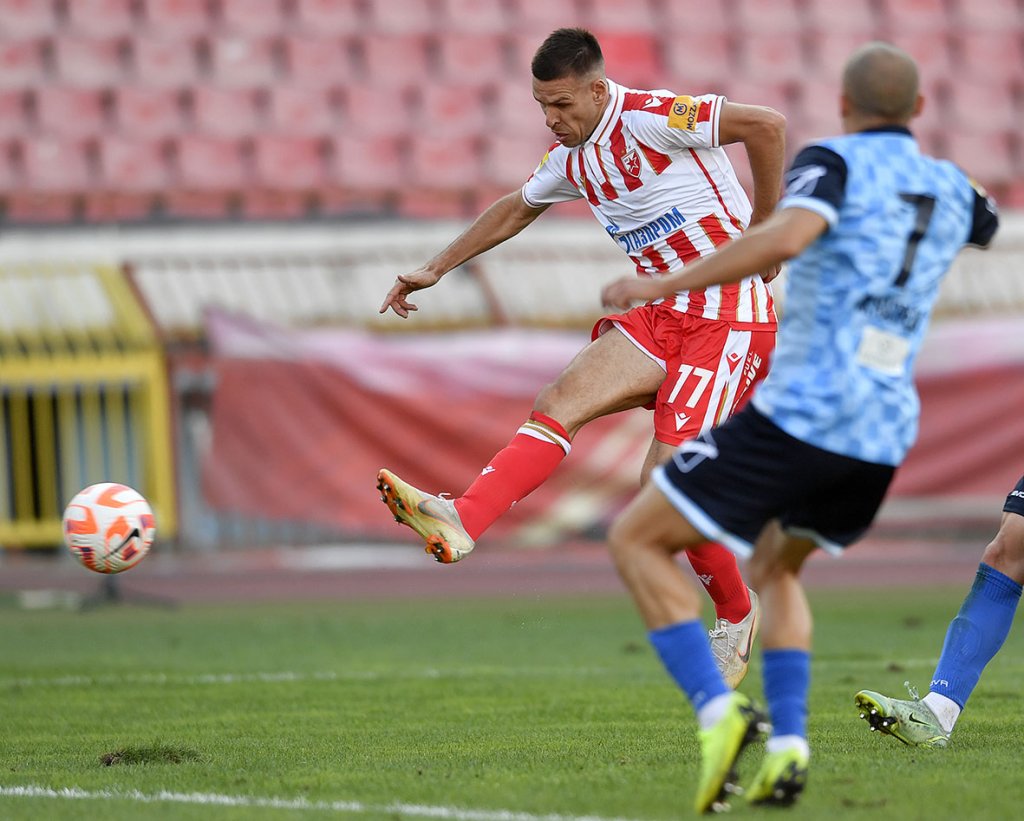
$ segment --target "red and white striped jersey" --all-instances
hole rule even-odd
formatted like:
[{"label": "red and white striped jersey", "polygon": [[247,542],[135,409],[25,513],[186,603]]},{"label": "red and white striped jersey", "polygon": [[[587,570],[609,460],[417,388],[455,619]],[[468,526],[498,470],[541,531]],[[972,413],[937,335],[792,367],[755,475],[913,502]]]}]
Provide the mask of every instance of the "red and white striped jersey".
[{"label": "red and white striped jersey", "polygon": [[[680,270],[687,262],[707,254],[745,229],[752,208],[718,139],[719,118],[725,98],[717,95],[679,96],[666,90],[646,91],[627,89],[609,80],[609,104],[593,135],[582,145],[570,148],[557,143],[551,147],[521,191],[526,203],[535,207],[584,198],[611,238],[633,259],[640,276],[659,276]],[[666,301],[682,312],[730,322],[737,327],[773,325],[776,321],[771,289],[757,275],[734,284],[680,292]]]}]

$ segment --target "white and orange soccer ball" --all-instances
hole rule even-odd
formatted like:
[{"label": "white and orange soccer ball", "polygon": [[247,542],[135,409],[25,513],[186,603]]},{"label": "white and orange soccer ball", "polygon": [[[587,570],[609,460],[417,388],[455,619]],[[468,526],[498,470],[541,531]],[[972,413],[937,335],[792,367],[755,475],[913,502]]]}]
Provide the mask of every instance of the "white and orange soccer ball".
[{"label": "white and orange soccer ball", "polygon": [[65,543],[72,554],[88,569],[105,574],[119,573],[135,566],[148,554],[156,533],[154,516],[146,499],[131,487],[116,483],[99,483],[87,487],[73,497],[64,511],[63,528]]}]

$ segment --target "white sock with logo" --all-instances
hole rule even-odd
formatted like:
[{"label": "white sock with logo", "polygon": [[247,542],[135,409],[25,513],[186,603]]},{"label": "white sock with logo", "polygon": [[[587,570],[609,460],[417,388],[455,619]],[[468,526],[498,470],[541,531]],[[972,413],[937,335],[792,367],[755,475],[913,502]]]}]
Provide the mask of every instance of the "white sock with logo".
[{"label": "white sock with logo", "polygon": [[930,692],[921,700],[934,714],[945,732],[951,733],[962,710],[958,704],[947,697],[935,692]]}]

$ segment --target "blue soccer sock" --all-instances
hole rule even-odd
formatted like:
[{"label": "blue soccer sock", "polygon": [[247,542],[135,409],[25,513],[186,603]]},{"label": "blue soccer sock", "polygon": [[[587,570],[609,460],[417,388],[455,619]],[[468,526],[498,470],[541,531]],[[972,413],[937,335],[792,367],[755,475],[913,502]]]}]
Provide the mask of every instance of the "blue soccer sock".
[{"label": "blue soccer sock", "polygon": [[696,711],[700,711],[703,706],[716,697],[730,692],[715,663],[711,652],[706,629],[700,620],[692,620],[649,631],[649,638],[668,673],[685,693]]},{"label": "blue soccer sock", "polygon": [[947,632],[941,655],[930,686],[930,691],[947,697],[963,708],[978,682],[984,668],[1002,646],[1012,625],[1022,590],[1021,585],[985,563],[981,563],[972,587]]},{"label": "blue soccer sock", "polygon": [[795,736],[806,739],[807,702],[810,680],[810,652],[798,649],[773,649],[762,651],[763,667],[762,672],[764,691],[771,718],[773,736]]}]

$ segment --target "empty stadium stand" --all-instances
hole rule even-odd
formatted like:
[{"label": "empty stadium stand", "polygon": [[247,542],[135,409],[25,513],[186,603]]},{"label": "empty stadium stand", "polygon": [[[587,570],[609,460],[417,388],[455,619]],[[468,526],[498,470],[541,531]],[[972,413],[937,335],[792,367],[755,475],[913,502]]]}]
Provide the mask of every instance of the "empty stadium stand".
[{"label": "empty stadium stand", "polygon": [[926,148],[961,163],[1009,206],[1024,207],[1024,0],[721,0],[223,0],[0,0],[0,209],[8,222],[339,216],[347,214],[432,216],[466,216],[485,199],[524,180],[549,144],[541,113],[529,94],[529,61],[538,43],[554,26],[590,26],[603,41],[610,77],[631,86],[667,88],[690,94],[717,91],[740,101],[777,106],[788,118],[790,153],[807,140],[839,129],[835,84],[849,50],[877,36],[907,48],[920,61],[928,104],[917,129]]}]

